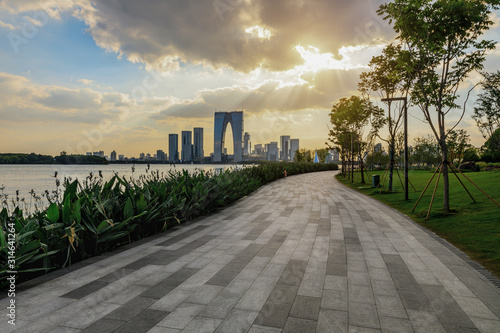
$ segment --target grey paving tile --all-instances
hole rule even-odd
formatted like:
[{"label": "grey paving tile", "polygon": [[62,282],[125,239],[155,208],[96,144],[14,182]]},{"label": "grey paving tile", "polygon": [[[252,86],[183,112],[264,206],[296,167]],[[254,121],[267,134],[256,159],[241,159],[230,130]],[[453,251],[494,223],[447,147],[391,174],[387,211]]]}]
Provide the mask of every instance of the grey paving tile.
[{"label": "grey paving tile", "polygon": [[222,321],[222,319],[218,319],[205,317],[197,316],[182,330],[182,333],[213,333],[218,327]]},{"label": "grey paving tile", "polygon": [[224,319],[215,332],[218,333],[229,333],[248,332],[251,326],[258,314],[258,312],[239,309],[233,309],[229,315]]},{"label": "grey paving tile", "polygon": [[414,331],[409,319],[397,318],[381,316],[379,316],[380,324],[382,332],[393,333],[399,333],[406,332],[410,333]]},{"label": "grey paving tile", "polygon": [[148,298],[138,296],[140,297],[136,297],[120,307],[107,315],[106,314],[106,318],[119,320],[126,321],[135,316],[149,307],[156,301],[156,299]]},{"label": "grey paving tile", "polygon": [[379,316],[393,317],[398,318],[403,318],[403,319],[407,318],[407,314],[405,309],[399,297],[389,296],[385,296],[375,295],[375,299]]},{"label": "grey paving tile", "polygon": [[190,303],[203,304],[209,304],[224,288],[219,286],[203,285],[203,286],[190,296],[186,301]]},{"label": "grey paving tile", "polygon": [[248,333],[281,333],[282,330],[277,328],[268,327],[256,325],[254,323]]},{"label": "grey paving tile", "polygon": [[326,309],[320,309],[319,317],[317,324],[317,332],[335,332],[344,333],[348,332],[348,311],[338,311]]},{"label": "grey paving tile", "polygon": [[130,319],[127,323],[116,330],[115,332],[120,333],[143,333],[147,332],[152,328],[158,324],[168,313],[163,311],[148,309],[136,316]]},{"label": "grey paving tile", "polygon": [[89,333],[102,332],[100,333],[114,332],[120,327],[124,325],[127,322],[113,319],[106,318],[102,318],[89,326],[81,331],[85,333]]},{"label": "grey paving tile", "polygon": [[312,333],[316,332],[317,323],[316,321],[299,318],[289,317],[282,332],[285,333]]},{"label": "grey paving tile", "polygon": [[280,328],[283,328],[287,319],[289,315],[292,304],[290,303],[276,303],[267,301],[262,308],[255,320],[254,324],[265,326]]},{"label": "grey paving tile", "polygon": [[307,319],[317,321],[318,319],[319,311],[321,304],[321,298],[310,297],[304,296],[297,296],[294,302],[290,312],[290,316],[298,318]]},{"label": "grey paving tile", "polygon": [[294,286],[287,285],[277,284],[271,293],[268,299],[268,301],[276,303],[287,303],[291,304],[293,303],[298,291],[298,287]]},{"label": "grey paving tile", "polygon": [[101,289],[110,284],[110,282],[106,281],[95,280],[87,284],[76,289],[61,296],[67,298],[80,299],[84,297]]},{"label": "grey paving tile", "polygon": [[379,329],[380,327],[377,310],[375,304],[361,303],[349,302],[349,325],[355,326],[372,328]]},{"label": "grey paving tile", "polygon": [[185,302],[178,306],[175,310],[171,312],[162,320],[157,324],[157,326],[173,328],[178,329],[183,329],[201,312],[204,307],[204,305],[189,303]]},{"label": "grey paving tile", "polygon": [[375,301],[373,293],[371,286],[363,285],[349,285],[348,294],[349,303],[350,302],[364,303],[375,304]]},{"label": "grey paving tile", "polygon": [[406,309],[413,328],[417,332],[421,333],[428,332],[446,332],[446,331],[438,317],[434,312],[430,312],[414,310],[410,310]]},{"label": "grey paving tile", "polygon": [[348,311],[348,301],[347,290],[324,290],[321,300],[321,309],[327,309],[343,311]]},{"label": "grey paving tile", "polygon": [[201,311],[200,316],[215,318],[224,319],[238,302],[240,299],[239,297],[235,297],[219,295],[211,302]]}]

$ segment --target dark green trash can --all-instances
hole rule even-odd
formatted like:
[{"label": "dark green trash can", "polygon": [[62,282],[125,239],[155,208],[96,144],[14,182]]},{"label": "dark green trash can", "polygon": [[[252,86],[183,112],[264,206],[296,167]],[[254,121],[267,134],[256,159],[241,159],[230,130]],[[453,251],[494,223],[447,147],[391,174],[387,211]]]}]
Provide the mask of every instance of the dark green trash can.
[{"label": "dark green trash can", "polygon": [[372,178],[372,185],[373,187],[377,187],[379,185],[380,181],[380,175],[373,175]]}]

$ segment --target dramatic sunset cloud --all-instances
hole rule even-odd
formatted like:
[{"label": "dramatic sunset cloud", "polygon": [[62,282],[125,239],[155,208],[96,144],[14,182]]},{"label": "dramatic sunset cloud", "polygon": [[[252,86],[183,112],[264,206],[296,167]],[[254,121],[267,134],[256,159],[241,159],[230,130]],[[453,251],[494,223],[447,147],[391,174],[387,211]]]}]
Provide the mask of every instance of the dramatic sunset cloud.
[{"label": "dramatic sunset cloud", "polygon": [[[0,45],[0,152],[35,152],[56,154],[65,149],[77,154],[92,150],[116,151],[131,156],[167,148],[167,135],[200,126],[205,128],[205,153],[213,151],[213,114],[215,110],[245,110],[245,131],[251,132],[253,144],[277,141],[280,135],[289,135],[301,139],[301,147],[322,148],[326,140],[329,109],[338,99],[356,93],[359,75],[366,67],[372,56],[379,55],[384,46],[393,41],[395,35],[390,26],[375,14],[382,1],[300,0],[149,0],[145,1],[123,0],[1,0],[0,5],[0,32],[6,42]],[[487,58],[486,71],[498,68],[500,55],[496,49]],[[478,146],[482,140],[469,116],[464,122]],[[415,133],[425,133],[425,128],[416,118],[420,117],[418,110],[411,110]],[[499,15],[492,16],[496,24],[484,37],[498,41]],[[17,135],[17,140],[5,140]],[[474,92],[469,108],[473,106]]]}]

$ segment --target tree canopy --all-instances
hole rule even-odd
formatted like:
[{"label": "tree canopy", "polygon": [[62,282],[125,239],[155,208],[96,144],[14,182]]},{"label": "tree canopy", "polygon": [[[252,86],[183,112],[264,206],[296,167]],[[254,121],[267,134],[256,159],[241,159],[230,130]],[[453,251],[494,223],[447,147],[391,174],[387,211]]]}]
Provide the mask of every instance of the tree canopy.
[{"label": "tree canopy", "polygon": [[474,113],[472,117],[475,121],[484,138],[486,139],[490,138],[496,129],[500,128],[500,72],[498,69],[496,73],[483,73],[484,80],[481,84],[483,88],[483,93],[479,94],[476,104],[477,105],[474,109]]}]

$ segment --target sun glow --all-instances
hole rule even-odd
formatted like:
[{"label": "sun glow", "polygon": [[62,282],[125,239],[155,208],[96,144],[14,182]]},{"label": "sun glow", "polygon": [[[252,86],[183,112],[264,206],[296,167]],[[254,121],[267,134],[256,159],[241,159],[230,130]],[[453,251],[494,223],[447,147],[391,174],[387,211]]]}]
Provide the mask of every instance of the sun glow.
[{"label": "sun glow", "polygon": [[256,25],[257,26],[248,27],[250,28],[245,29],[245,32],[254,36],[260,39],[265,39],[269,40],[272,36],[272,32],[270,30],[260,26]]},{"label": "sun glow", "polygon": [[332,53],[320,53],[319,49],[312,46],[304,47],[298,44],[295,48],[304,60],[304,65],[299,66],[304,72],[316,72],[327,69],[334,69],[347,70],[366,67],[366,65],[357,64],[357,65],[353,64],[349,55],[357,51],[359,51],[363,48],[362,46],[350,47],[343,47],[339,50],[340,60],[335,59]]}]

